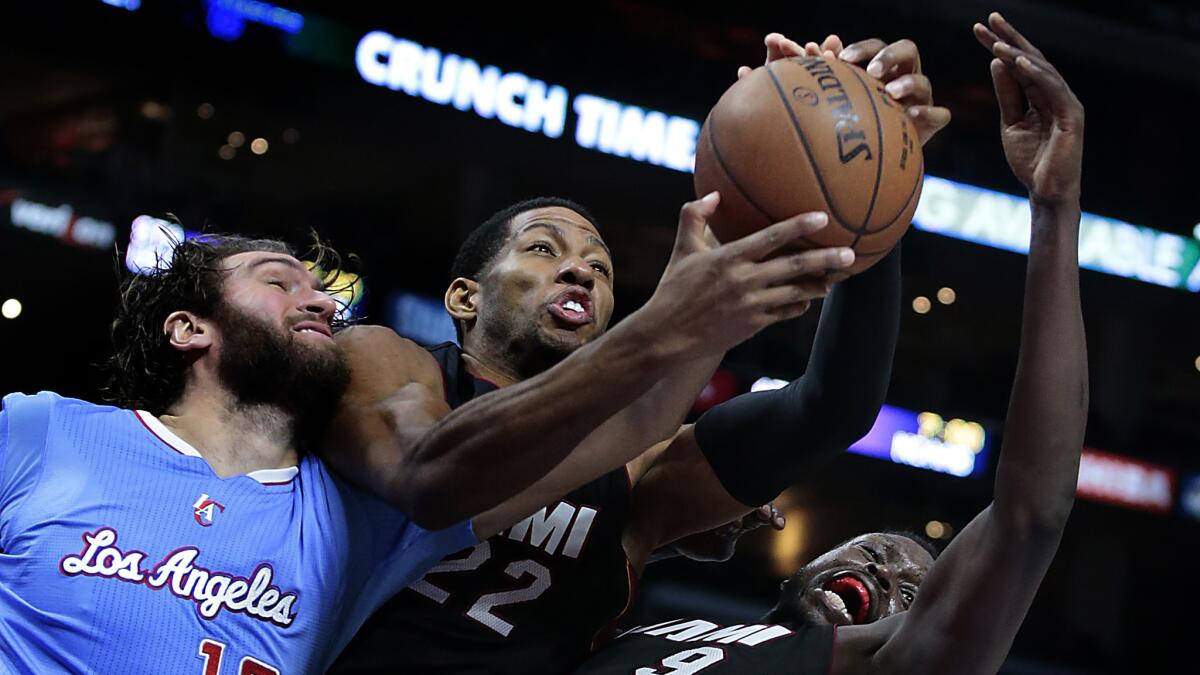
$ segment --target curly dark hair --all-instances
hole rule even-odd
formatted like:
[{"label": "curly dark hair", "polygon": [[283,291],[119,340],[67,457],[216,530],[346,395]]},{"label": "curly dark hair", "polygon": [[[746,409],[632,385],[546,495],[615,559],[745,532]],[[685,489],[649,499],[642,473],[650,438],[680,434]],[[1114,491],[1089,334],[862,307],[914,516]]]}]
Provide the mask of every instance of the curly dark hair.
[{"label": "curly dark hair", "polygon": [[119,267],[119,289],[111,335],[114,352],[101,366],[107,380],[101,392],[105,400],[126,408],[145,410],[156,415],[162,414],[182,396],[188,363],[183,353],[171,347],[163,328],[166,318],[175,311],[191,311],[202,317],[210,317],[222,307],[224,272],[221,264],[224,259],[240,253],[261,251],[291,255],[310,262],[316,274],[323,276],[329,292],[338,292],[336,272],[342,269],[341,256],[313,233],[310,249],[302,254],[284,241],[220,234],[206,234],[174,244],[169,261],[160,259],[154,268],[136,274]]}]

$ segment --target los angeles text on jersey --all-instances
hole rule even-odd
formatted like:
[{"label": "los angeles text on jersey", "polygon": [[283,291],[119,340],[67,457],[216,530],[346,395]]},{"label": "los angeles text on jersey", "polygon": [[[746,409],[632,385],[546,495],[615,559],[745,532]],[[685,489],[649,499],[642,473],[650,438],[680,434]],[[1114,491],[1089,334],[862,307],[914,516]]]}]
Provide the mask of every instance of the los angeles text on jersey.
[{"label": "los angeles text on jersey", "polygon": [[196,564],[201,552],[195,547],[182,547],[170,552],[147,571],[142,566],[148,554],[140,550],[121,551],[116,545],[118,534],[111,526],[82,534],[84,546],[81,552],[64,556],[59,563],[60,572],[67,576],[90,576],[144,585],[153,590],[168,590],[177,597],[195,602],[197,614],[211,621],[224,609],[284,627],[290,625],[294,618],[293,608],[298,596],[296,592],[285,593],[272,584],[274,570],[267,562],[260,563],[248,577],[207,569]]}]

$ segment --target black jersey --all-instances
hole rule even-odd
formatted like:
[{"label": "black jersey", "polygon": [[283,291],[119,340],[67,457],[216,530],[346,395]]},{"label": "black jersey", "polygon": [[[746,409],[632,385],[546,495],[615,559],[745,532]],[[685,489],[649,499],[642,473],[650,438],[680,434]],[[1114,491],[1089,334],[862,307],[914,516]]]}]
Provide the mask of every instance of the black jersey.
[{"label": "black jersey", "polygon": [[827,675],[830,667],[835,629],[830,626],[804,626],[791,628],[767,624],[722,626],[712,622],[698,619],[678,619],[627,631],[608,645],[575,671],[576,675]]},{"label": "black jersey", "polygon": [[[631,571],[622,546],[622,535],[629,516],[631,488],[627,472],[622,467],[572,492],[509,529],[461,553],[449,556],[385,605],[361,630],[330,673],[420,673],[561,675],[578,666],[589,653],[595,640],[611,628],[627,607],[632,594]],[[495,385],[467,374],[457,347],[449,343],[430,349],[443,370],[447,401],[452,408],[495,389]]]}]

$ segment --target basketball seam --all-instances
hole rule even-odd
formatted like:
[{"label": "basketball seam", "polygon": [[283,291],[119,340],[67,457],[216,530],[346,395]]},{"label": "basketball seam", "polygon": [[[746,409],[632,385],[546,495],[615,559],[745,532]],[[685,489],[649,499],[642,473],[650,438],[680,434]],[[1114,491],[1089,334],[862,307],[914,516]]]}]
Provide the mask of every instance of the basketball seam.
[{"label": "basketball seam", "polygon": [[867,232],[869,228],[869,221],[877,200],[881,179],[884,157],[884,149],[882,125],[879,114],[878,108],[874,101],[872,93],[868,85],[854,69],[850,67],[850,71],[864,88],[868,101],[872,108],[876,124],[878,145],[878,156],[876,166],[876,176],[870,201],[861,228],[861,233]]},{"label": "basketball seam", "polygon": [[805,135],[794,112],[789,105],[781,84],[770,65],[766,69],[779,96],[781,102],[788,115],[794,129],[801,143],[829,209],[832,217],[842,228],[853,233],[858,234],[854,228],[848,227],[838,211],[824,182],[820,169],[816,164]]},{"label": "basketball seam", "polygon": [[866,234],[876,234],[885,231],[895,224],[900,217],[908,208],[922,183],[923,169],[923,155],[917,173],[917,178],[914,182],[913,186],[908,197],[896,214],[888,221],[875,230],[869,230]]},{"label": "basketball seam", "polygon": [[[774,217],[753,198],[749,195],[747,191],[734,176],[726,164],[721,154],[714,132],[715,124],[714,116],[710,114],[707,121],[709,141],[713,151],[713,155],[716,160],[721,171],[737,191],[744,201],[760,214],[767,222],[768,226],[779,221]],[[800,237],[800,240],[813,247],[817,247],[820,245],[807,237]]]}]

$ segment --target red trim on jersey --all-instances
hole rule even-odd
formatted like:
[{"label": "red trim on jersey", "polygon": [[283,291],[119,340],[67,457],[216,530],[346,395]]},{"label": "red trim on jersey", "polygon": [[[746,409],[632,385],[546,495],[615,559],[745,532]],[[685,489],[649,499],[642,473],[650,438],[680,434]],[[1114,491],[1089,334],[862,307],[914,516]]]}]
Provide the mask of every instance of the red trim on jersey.
[{"label": "red trim on jersey", "polygon": [[181,455],[187,456],[186,454],[177,448],[168,441],[160,436],[142,417],[141,411],[134,411],[135,416],[145,429],[166,446]]},{"label": "red trim on jersey", "polygon": [[832,627],[833,628],[830,649],[830,654],[829,665],[827,671],[827,675],[832,675],[834,662],[837,638],[837,631],[838,627],[835,623]]},{"label": "red trim on jersey", "polygon": [[615,617],[601,628],[593,637],[590,647],[591,651],[595,652],[601,643],[606,642],[612,638],[619,622],[630,609],[636,596],[638,579],[633,565],[626,553],[625,560],[628,593],[625,605]]},{"label": "red trim on jersey", "polygon": [[[180,455],[187,457],[193,456],[185,453],[176,447],[169,441],[157,433],[142,417],[142,411],[133,411],[135,417],[149,433],[166,446]],[[297,471],[292,477],[285,481],[269,482],[260,481],[249,474],[242,474],[248,477],[264,486],[276,486],[287,485],[296,480],[299,475],[298,466]]]}]

